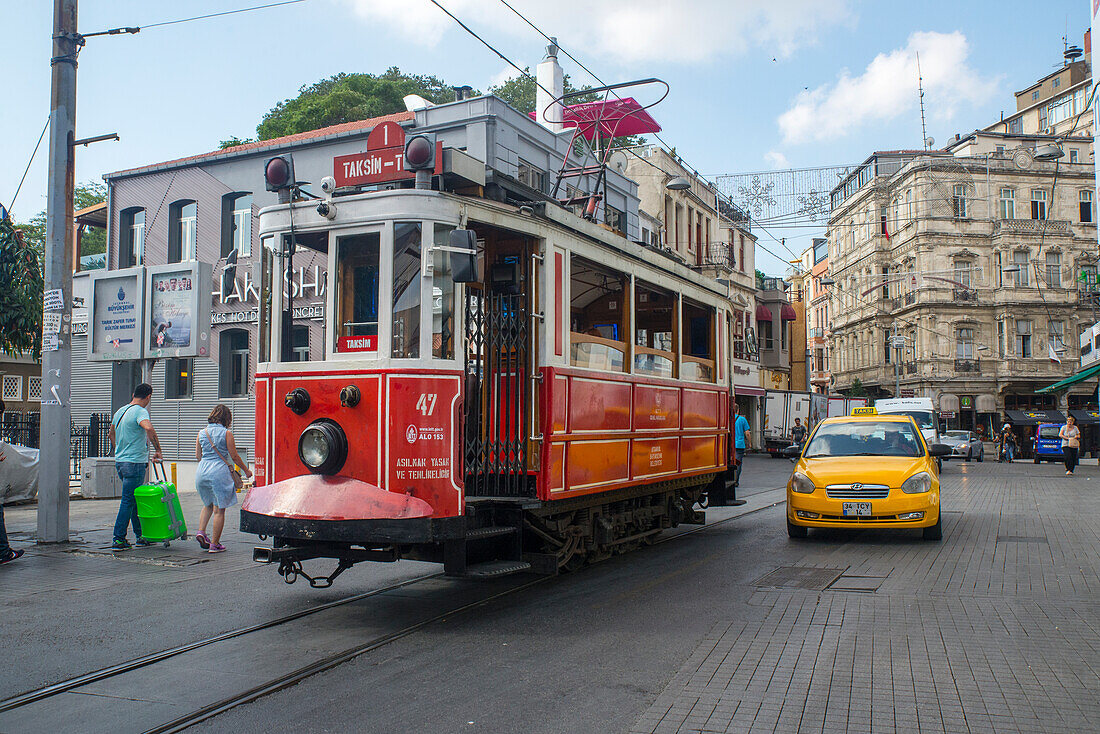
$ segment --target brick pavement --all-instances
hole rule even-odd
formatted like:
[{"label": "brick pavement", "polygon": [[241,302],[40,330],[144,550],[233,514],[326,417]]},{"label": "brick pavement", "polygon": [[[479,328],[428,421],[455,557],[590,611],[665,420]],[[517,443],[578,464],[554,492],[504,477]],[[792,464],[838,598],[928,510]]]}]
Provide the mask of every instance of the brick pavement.
[{"label": "brick pavement", "polygon": [[[941,544],[880,532],[812,532],[797,566],[839,571],[789,574],[760,579],[747,604],[731,605],[730,617],[716,625],[630,731],[635,732],[1055,732],[1100,731],[1100,560],[1097,556],[1100,502],[1100,474],[1094,466],[1082,467],[1075,478],[1064,477],[1059,465],[986,464],[951,465],[944,473],[945,536]],[[779,509],[755,514],[756,521],[784,522]]]}]

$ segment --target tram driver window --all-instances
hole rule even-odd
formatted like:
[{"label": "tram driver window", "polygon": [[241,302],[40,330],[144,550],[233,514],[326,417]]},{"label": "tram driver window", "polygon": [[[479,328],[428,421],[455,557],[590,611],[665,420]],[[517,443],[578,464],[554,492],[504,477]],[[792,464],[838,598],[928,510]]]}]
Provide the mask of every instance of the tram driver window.
[{"label": "tram driver window", "polygon": [[337,352],[378,352],[379,247],[380,235],[375,232],[341,237],[337,239],[337,290],[335,295],[338,312],[338,331]]},{"label": "tram driver window", "polygon": [[571,299],[570,310],[571,332],[571,365],[618,372],[623,372],[626,349],[623,318],[625,287],[625,279],[622,275],[574,257],[571,263]]},{"label": "tram driver window", "polygon": [[676,300],[674,295],[638,281],[635,286],[635,331],[634,370],[636,374],[664,377],[675,377],[676,358],[673,329]]},{"label": "tram driver window", "polygon": [[691,380],[714,382],[716,377],[714,310],[684,299],[682,306],[682,345],[683,353],[681,378]]},{"label": "tram driver window", "polygon": [[394,224],[393,276],[392,357],[397,358],[419,358],[421,285],[421,222],[399,222]]}]

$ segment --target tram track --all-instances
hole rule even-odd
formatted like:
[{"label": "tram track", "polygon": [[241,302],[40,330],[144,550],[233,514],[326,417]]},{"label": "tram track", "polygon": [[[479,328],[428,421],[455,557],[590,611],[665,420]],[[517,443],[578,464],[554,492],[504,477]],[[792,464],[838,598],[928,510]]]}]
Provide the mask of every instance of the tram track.
[{"label": "tram track", "polygon": [[[194,725],[237,707],[289,687],[365,654],[406,637],[449,617],[461,614],[552,580],[554,575],[527,580],[426,617],[396,630],[373,636],[354,645],[340,649],[311,662],[212,703],[198,707],[187,713],[151,727],[140,729],[146,734],[170,734],[183,731]],[[200,649],[275,628],[377,596],[391,594],[432,580],[444,578],[442,572],[425,575],[332,601],[261,623],[240,628],[107,667],[20,694],[0,702],[0,714],[16,711],[64,693],[83,693],[80,689],[177,658]],[[659,538],[652,545],[658,545],[692,535],[770,508],[783,503],[778,501]],[[0,731],[6,731],[3,720],[0,716]]]}]

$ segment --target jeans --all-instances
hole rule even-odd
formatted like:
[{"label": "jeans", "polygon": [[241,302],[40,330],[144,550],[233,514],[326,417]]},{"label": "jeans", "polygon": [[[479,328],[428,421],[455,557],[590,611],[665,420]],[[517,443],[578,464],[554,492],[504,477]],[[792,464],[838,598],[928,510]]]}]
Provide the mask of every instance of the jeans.
[{"label": "jeans", "polygon": [[1079,448],[1064,446],[1062,449],[1064,456],[1064,464],[1067,472],[1073,472],[1078,463]]},{"label": "jeans", "polygon": [[11,549],[9,543],[4,522],[3,507],[0,503],[0,557],[4,557],[11,553]]},{"label": "jeans", "polygon": [[147,470],[147,464],[143,463],[123,462],[116,462],[116,470],[122,482],[122,494],[119,511],[114,528],[113,536],[115,540],[126,540],[128,526],[132,523],[136,538],[141,538],[141,531],[135,497],[135,489],[143,484]]},{"label": "jeans", "polygon": [[737,463],[734,480],[735,486],[739,483],[744,457],[746,450],[745,448],[735,448]]}]

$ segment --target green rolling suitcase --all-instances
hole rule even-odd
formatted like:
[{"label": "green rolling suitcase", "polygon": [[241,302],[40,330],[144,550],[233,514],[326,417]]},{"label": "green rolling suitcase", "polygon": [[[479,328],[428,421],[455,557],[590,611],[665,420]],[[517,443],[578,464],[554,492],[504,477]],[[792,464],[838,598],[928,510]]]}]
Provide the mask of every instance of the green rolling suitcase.
[{"label": "green rolling suitcase", "polygon": [[142,530],[142,537],[151,542],[160,542],[167,548],[172,540],[187,538],[187,528],[175,485],[168,480],[162,463],[153,463],[154,482],[135,488],[135,496],[138,515]]}]

